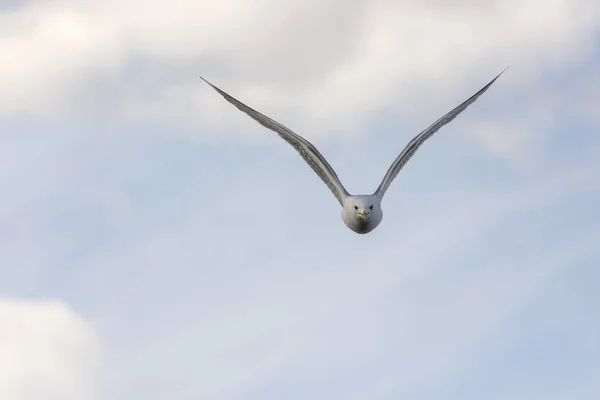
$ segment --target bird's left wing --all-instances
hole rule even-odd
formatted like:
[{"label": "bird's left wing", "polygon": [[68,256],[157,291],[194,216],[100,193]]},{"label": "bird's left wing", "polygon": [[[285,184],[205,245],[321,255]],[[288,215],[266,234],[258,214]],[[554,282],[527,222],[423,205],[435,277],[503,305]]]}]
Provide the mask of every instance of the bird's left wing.
[{"label": "bird's left wing", "polygon": [[199,77],[225,98],[230,103],[265,127],[275,132],[295,149],[306,162],[328,187],[343,207],[344,198],[349,195],[343,186],[334,170],[316,148],[310,142],[283,125],[261,113],[253,109],[231,96],[202,77]]},{"label": "bird's left wing", "polygon": [[389,168],[381,183],[374,194],[378,195],[381,198],[399,172],[422,144],[442,127],[454,119],[471,104],[474,102],[506,71],[507,67],[485,86],[472,96],[461,104],[436,121],[426,129],[413,138],[397,157]]}]

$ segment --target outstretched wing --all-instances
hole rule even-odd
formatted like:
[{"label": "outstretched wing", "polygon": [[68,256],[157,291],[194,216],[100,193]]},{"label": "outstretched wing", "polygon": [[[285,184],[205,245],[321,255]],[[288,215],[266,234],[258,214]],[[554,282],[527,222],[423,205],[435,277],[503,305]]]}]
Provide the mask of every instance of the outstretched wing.
[{"label": "outstretched wing", "polygon": [[423,131],[413,138],[393,162],[374,194],[378,195],[381,198],[399,172],[423,143],[442,127],[454,119],[480,96],[506,71],[507,67],[484,87],[467,100],[439,119]]},{"label": "outstretched wing", "polygon": [[334,170],[316,148],[310,142],[283,125],[261,113],[249,107],[220,89],[200,76],[203,80],[226,99],[230,103],[265,127],[275,132],[295,149],[313,170],[323,181],[328,187],[342,206],[345,197],[349,195],[345,188],[344,188]]}]

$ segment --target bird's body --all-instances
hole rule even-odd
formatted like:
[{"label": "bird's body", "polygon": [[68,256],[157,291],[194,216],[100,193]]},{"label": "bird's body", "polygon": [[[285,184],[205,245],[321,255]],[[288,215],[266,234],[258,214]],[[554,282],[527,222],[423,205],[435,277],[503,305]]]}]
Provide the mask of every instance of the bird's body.
[{"label": "bird's body", "polygon": [[451,121],[463,111],[488,89],[506,69],[468,99],[439,119],[412,139],[394,161],[374,193],[369,195],[352,195],[348,193],[341,183],[334,170],[320,153],[310,142],[283,125],[239,101],[201,77],[208,84],[234,106],[268,129],[274,131],[294,148],[328,187],[342,207],[342,220],[348,228],[359,234],[365,234],[371,232],[381,223],[383,216],[381,205],[382,199],[384,194],[395,177],[421,145],[443,126]]}]

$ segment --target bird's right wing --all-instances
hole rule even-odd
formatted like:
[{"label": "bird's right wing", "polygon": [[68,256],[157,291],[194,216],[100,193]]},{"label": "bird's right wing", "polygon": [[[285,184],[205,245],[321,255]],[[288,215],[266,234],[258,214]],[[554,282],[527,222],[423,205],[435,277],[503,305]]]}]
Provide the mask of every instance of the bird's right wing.
[{"label": "bird's right wing", "polygon": [[199,77],[225,98],[230,103],[265,127],[275,132],[295,149],[313,170],[325,183],[342,206],[345,197],[349,195],[343,186],[334,170],[316,148],[310,142],[283,125],[246,105],[212,84],[202,77]]}]

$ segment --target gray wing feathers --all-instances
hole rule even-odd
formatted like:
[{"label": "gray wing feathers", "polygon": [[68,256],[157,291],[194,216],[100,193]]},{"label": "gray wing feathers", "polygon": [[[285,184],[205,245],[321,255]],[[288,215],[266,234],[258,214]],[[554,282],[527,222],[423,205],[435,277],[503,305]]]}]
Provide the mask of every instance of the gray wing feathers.
[{"label": "gray wing feathers", "polygon": [[394,161],[388,170],[381,183],[374,194],[382,197],[389,186],[399,172],[422,144],[442,127],[450,122],[474,102],[506,71],[507,67],[485,86],[472,96],[461,104],[436,121],[426,129],[412,139]]},{"label": "gray wing feathers", "polygon": [[204,78],[200,77],[203,80],[226,99],[227,101],[265,127],[275,132],[295,149],[332,192],[340,204],[343,205],[344,197],[348,196],[348,193],[343,186],[334,170],[316,148],[310,142],[283,125],[246,105],[215,86]]}]

